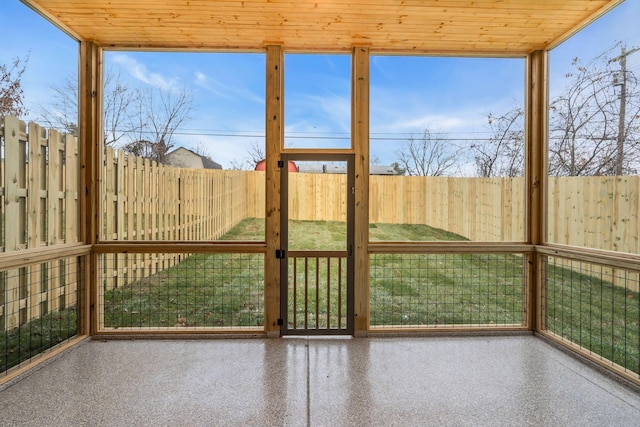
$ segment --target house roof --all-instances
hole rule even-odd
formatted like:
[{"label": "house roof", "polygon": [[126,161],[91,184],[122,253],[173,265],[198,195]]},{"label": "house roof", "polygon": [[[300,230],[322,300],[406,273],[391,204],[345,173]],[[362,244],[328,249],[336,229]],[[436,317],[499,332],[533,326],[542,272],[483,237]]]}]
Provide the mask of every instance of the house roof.
[{"label": "house roof", "polygon": [[199,157],[201,159],[202,163],[204,169],[222,169],[222,166],[208,157],[199,154],[191,150],[184,147],[180,147],[170,152],[165,155],[165,159],[169,159],[175,154],[179,152],[186,152],[191,155],[195,157]]},{"label": "house roof", "polygon": [[368,45],[373,52],[403,52],[484,55],[519,55],[553,46],[616,5],[623,0],[243,0],[22,0],[79,39],[94,42],[100,46],[133,49],[244,50],[258,50],[269,44],[282,44],[287,51],[349,51],[353,45]]},{"label": "house roof", "polygon": [[203,164],[204,169],[222,169],[222,166],[216,162],[207,157],[203,156],[201,156]]}]

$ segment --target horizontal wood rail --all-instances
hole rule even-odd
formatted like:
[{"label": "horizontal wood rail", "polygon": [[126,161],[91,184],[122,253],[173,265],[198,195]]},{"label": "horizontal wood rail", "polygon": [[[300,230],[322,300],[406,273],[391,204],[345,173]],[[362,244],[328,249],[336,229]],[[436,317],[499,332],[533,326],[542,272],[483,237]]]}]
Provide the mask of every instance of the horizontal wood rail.
[{"label": "horizontal wood rail", "polygon": [[312,148],[314,149],[294,148],[286,148],[282,150],[282,154],[293,154],[296,156],[296,160],[309,160],[313,161],[320,160],[335,160],[332,156],[336,155],[349,154],[353,154],[355,150],[349,149],[320,149]]},{"label": "horizontal wood rail", "polygon": [[72,243],[38,248],[4,253],[0,253],[0,263],[2,271],[14,269],[36,264],[62,259],[74,256],[84,256],[90,254],[91,250],[91,245],[85,245],[81,243]]},{"label": "horizontal wood rail", "polygon": [[203,242],[165,241],[156,243],[148,241],[143,242],[98,243],[93,246],[94,251],[99,254],[112,253],[266,253],[266,243],[262,242],[236,241],[227,241]]},{"label": "horizontal wood rail", "polygon": [[286,255],[290,258],[330,258],[347,257],[347,251],[329,251],[331,250],[324,251],[308,250],[303,251],[289,251]]},{"label": "horizontal wood rail", "polygon": [[497,243],[457,242],[378,242],[368,243],[368,254],[401,253],[413,254],[416,253],[438,253],[436,254],[448,253],[452,254],[459,253],[531,253],[535,251],[535,246],[531,244],[510,242]]},{"label": "horizontal wood rail", "polygon": [[548,256],[555,256],[591,263],[602,265],[608,267],[619,268],[633,271],[640,272],[640,255],[610,251],[569,246],[554,244],[548,244],[546,245],[535,245],[535,252]]}]

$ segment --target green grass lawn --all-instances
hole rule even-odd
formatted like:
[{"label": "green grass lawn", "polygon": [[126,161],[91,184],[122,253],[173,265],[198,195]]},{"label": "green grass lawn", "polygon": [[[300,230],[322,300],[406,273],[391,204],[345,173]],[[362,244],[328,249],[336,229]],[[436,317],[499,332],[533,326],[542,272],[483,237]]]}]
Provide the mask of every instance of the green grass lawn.
[{"label": "green grass lawn", "polygon": [[49,313],[18,328],[8,331],[0,332],[0,372],[5,371],[74,336],[77,332],[77,314],[75,308],[69,308],[61,311]]},{"label": "green grass lawn", "polygon": [[[509,254],[376,254],[371,256],[371,325],[379,326],[520,325],[525,320],[523,288],[526,257]],[[139,279],[128,285],[104,292],[104,325],[109,328],[202,327],[258,327],[263,325],[263,256],[259,254],[189,254],[178,264],[149,277]],[[598,278],[550,264],[546,305],[548,329],[636,372],[640,371],[638,353],[640,347],[638,294],[624,290]],[[0,333],[0,361],[5,369],[24,360],[33,348],[36,352],[55,344],[76,328],[63,327],[75,322],[75,310],[48,315],[71,319],[35,321],[49,328],[46,332],[32,322],[14,331]],[[337,324],[335,314],[325,315],[326,305],[314,303],[315,293],[330,294],[335,310],[338,294],[336,289],[327,290],[325,277],[327,265],[331,265],[333,279],[337,277],[337,262],[334,258],[329,264],[298,261],[296,276],[300,284],[305,276],[314,278],[318,272],[319,282],[308,289],[306,298],[310,300],[307,318],[304,313],[305,296],[290,292],[290,323],[294,315],[292,304],[296,301],[295,326]],[[344,223],[290,221],[290,250],[345,250]],[[464,237],[422,225],[372,224],[370,228],[371,240],[458,241]],[[262,240],[264,235],[264,219],[246,219],[223,236],[224,240]],[[346,301],[346,294],[341,294],[342,302]],[[294,274],[290,271],[290,283]]]}]

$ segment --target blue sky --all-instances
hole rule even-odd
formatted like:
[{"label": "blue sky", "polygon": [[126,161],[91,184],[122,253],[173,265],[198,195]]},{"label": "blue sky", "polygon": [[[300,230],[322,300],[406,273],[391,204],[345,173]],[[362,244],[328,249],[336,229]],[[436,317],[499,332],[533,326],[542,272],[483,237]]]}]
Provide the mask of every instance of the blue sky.
[{"label": "blue sky", "polygon": [[[415,57],[373,56],[371,60],[371,153],[384,165],[396,160],[395,154],[409,136],[420,134],[426,127],[463,146],[469,139],[487,137],[487,114],[498,115],[524,103],[524,59]],[[176,145],[189,148],[204,147],[211,157],[226,167],[243,158],[252,144],[264,145],[264,89],[265,57],[261,54],[155,53],[110,51],[105,54],[105,66],[132,86],[188,87],[194,95],[194,104],[190,119],[175,137]],[[287,146],[346,147],[350,142],[350,58],[346,55],[308,55],[286,54],[285,59],[285,129]],[[17,56],[24,57],[29,54],[28,68],[23,79],[26,105],[31,112],[27,120],[37,120],[41,105],[45,105],[52,96],[54,86],[62,84],[68,76],[77,74],[77,43],[17,0],[1,0],[0,63],[7,63]],[[551,52],[551,95],[561,90],[573,57],[591,58],[622,40],[629,48],[640,46],[640,0],[628,0],[615,10]],[[640,52],[629,57],[628,68],[640,73]]]}]

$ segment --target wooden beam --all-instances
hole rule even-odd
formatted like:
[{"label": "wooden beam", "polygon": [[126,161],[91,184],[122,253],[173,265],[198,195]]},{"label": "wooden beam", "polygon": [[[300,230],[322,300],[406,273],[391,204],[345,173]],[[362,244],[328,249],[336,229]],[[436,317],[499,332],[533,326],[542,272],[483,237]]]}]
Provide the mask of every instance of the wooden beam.
[{"label": "wooden beam", "polygon": [[0,253],[0,265],[2,265],[2,270],[9,270],[27,266],[40,264],[56,260],[77,256],[85,256],[90,254],[91,246],[80,243],[72,243],[70,244],[57,245],[53,251],[51,247],[44,246],[26,251],[16,251]]},{"label": "wooden beam", "polygon": [[[526,204],[526,240],[533,245],[542,245],[546,239],[546,209],[547,175],[546,161],[547,153],[547,115],[548,71],[548,51],[535,51],[527,57],[526,90],[526,109],[525,124],[526,136],[525,145],[526,170],[525,174]],[[528,275],[528,312],[527,323],[530,329],[538,331],[543,329],[542,314],[543,280],[541,258],[538,253],[531,254]]]},{"label": "wooden beam", "polygon": [[624,2],[626,0],[611,0],[603,5],[576,24],[556,38],[545,47],[545,50],[550,51],[564,42],[615,8]]},{"label": "wooden beam", "polygon": [[[80,43],[79,66],[79,132],[81,164],[81,192],[80,196],[81,241],[86,244],[92,245],[99,241],[100,184],[99,186],[101,163],[101,107],[102,93],[101,86],[102,52],[96,44],[84,41]],[[85,274],[79,285],[79,335],[88,334],[94,334],[97,330],[97,256],[93,253],[85,258],[84,268]]]},{"label": "wooden beam", "polygon": [[640,272],[640,255],[627,253],[572,246],[553,244],[547,244],[535,247],[535,251],[540,254],[550,257],[559,257],[609,267],[622,269],[636,272]]},{"label": "wooden beam", "polygon": [[372,254],[396,253],[401,254],[469,254],[480,253],[484,254],[489,253],[494,254],[517,253],[532,253],[536,249],[533,245],[521,243],[499,242],[439,242],[435,241],[433,242],[373,242],[369,244],[369,253]]},{"label": "wooden beam", "polygon": [[55,14],[51,13],[44,7],[39,3],[43,2],[36,0],[19,0],[32,10],[40,15],[55,26],[59,28],[64,32],[76,40],[81,40],[80,35],[70,27],[64,23]]},{"label": "wooden beam", "polygon": [[280,337],[280,327],[277,322],[280,317],[280,260],[276,258],[276,250],[280,248],[280,232],[281,228],[280,213],[280,170],[277,165],[284,143],[284,55],[282,47],[277,45],[271,45],[266,48],[266,119],[265,127],[266,131],[265,200],[265,233],[266,251],[264,265],[264,293],[265,331],[268,337]]},{"label": "wooden beam", "polygon": [[370,316],[370,279],[368,246],[369,234],[369,130],[370,51],[368,47],[354,47],[352,61],[352,147],[355,152],[355,223],[354,250],[355,278],[354,299],[355,309],[354,336],[366,336],[369,330]]},{"label": "wooden beam", "polygon": [[104,243],[100,243],[93,245],[94,252],[98,254],[109,253],[123,254],[130,253],[204,253],[210,254],[217,253],[266,253],[266,246],[264,243],[252,241],[225,241],[202,242],[168,241],[164,240],[160,242],[146,241],[128,241]]}]

